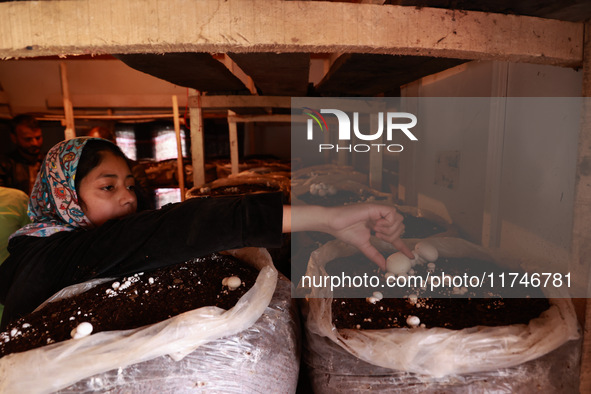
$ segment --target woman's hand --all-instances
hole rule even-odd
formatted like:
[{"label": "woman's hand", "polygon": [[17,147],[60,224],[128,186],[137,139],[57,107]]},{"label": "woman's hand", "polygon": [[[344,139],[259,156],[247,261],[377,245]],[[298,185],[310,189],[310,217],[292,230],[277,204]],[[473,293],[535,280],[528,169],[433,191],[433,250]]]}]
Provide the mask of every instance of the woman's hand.
[{"label": "woman's hand", "polygon": [[394,207],[376,204],[353,204],[347,206],[335,207],[304,206],[284,207],[284,232],[293,231],[322,231],[330,234],[341,240],[356,246],[360,251],[379,266],[382,270],[386,270],[386,261],[379,251],[370,243],[370,238],[373,232],[376,237],[390,243],[410,258],[414,258],[413,254],[401,240],[400,236],[404,230],[403,218]]}]

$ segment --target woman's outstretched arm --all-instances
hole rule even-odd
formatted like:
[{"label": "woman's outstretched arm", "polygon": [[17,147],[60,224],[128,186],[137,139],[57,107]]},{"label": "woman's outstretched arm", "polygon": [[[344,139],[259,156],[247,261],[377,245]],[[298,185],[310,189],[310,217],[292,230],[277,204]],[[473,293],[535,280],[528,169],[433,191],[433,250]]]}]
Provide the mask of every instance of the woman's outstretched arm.
[{"label": "woman's outstretched arm", "polygon": [[404,229],[403,218],[394,207],[376,204],[353,204],[348,206],[334,207],[308,206],[284,206],[283,213],[283,232],[312,231],[319,231],[327,233],[355,246],[382,269],[386,270],[385,259],[370,242],[370,237],[373,233],[377,237],[393,245],[410,258],[414,258],[413,254],[401,240],[400,237]]}]

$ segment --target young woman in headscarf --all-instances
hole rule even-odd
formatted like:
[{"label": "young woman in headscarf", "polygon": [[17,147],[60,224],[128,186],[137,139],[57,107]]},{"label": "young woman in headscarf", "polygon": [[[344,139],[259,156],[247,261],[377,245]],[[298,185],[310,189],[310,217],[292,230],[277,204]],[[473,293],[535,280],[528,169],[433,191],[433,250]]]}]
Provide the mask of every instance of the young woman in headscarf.
[{"label": "young woman in headscarf", "polygon": [[56,292],[70,285],[101,277],[119,277],[178,263],[217,251],[248,246],[265,247],[280,247],[282,232],[299,231],[324,231],[356,246],[379,266],[385,269],[385,260],[369,242],[371,231],[411,257],[411,253],[399,239],[403,230],[402,217],[393,208],[379,205],[365,204],[334,208],[312,206],[298,207],[283,206],[280,193],[258,194],[237,197],[197,198],[166,206],[159,210],[137,212],[137,200],[134,190],[134,180],[124,155],[114,143],[94,138],[76,138],[60,142],[48,152],[30,197],[29,216],[32,222],[12,235],[8,247],[10,255],[0,268],[0,301],[5,307],[1,326],[30,312]]}]

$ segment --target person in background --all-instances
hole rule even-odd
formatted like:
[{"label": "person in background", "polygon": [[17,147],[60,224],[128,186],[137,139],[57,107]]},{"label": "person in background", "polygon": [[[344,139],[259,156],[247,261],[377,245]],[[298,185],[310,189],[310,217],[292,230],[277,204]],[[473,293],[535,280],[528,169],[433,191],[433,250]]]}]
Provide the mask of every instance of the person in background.
[{"label": "person in background", "polygon": [[118,277],[176,264],[215,252],[249,246],[264,247],[280,247],[283,233],[297,231],[323,231],[355,246],[384,270],[386,266],[385,259],[370,242],[371,234],[393,245],[410,257],[414,256],[399,238],[404,229],[401,216],[394,207],[375,204],[354,204],[342,207],[296,206],[283,205],[281,193],[266,193],[214,198],[195,198],[154,210],[138,211],[134,179],[125,156],[115,144],[102,139],[76,138],[56,144],[47,154],[29,202],[29,216],[32,222],[12,235],[9,242],[10,257],[0,266],[0,300],[5,306],[2,327],[17,318],[31,312],[51,295],[65,287],[95,278]]},{"label": "person in background", "polygon": [[[29,198],[23,191],[16,189],[0,187],[0,266],[9,255],[7,249],[9,236],[16,231],[30,222],[27,213],[27,209]],[[0,303],[0,320],[3,312],[3,305]]]},{"label": "person in background", "polygon": [[32,188],[44,156],[41,150],[43,142],[43,136],[42,131],[38,123],[34,117],[27,115],[19,115],[13,119],[10,135],[11,141],[15,144],[16,149],[6,154],[0,156],[0,186],[15,188],[29,194]]}]

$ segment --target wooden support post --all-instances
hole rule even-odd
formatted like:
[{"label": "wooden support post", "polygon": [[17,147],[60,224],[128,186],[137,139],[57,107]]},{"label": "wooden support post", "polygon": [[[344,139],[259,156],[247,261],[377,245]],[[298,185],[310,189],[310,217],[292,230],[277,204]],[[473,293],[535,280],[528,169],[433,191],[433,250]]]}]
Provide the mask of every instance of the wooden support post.
[{"label": "wooden support post", "polygon": [[225,54],[215,55],[214,58],[217,58],[220,62],[224,64],[227,69],[237,78],[241,80],[244,85],[248,88],[251,94],[256,95],[258,94],[254,83],[253,79],[240,68],[229,56]]},{"label": "wooden support post", "polygon": [[238,174],[239,170],[239,157],[238,146],[237,129],[237,125],[236,121],[232,120],[232,117],[236,115],[233,111],[229,110],[228,112],[229,136],[230,145],[231,161],[231,174],[234,175]]},{"label": "wooden support post", "polygon": [[190,119],[191,141],[192,164],[193,168],[193,179],[194,187],[205,185],[205,170],[204,145],[203,114],[201,104],[201,97],[200,93],[193,89],[190,89],[190,98],[195,98],[196,106],[190,107]]},{"label": "wooden support post", "polygon": [[70,101],[69,87],[67,75],[67,68],[64,62],[59,63],[60,68],[60,72],[62,91],[66,127],[64,132],[64,136],[65,140],[73,139],[76,135],[75,131],[74,118],[73,108],[71,100]]},{"label": "wooden support post", "polygon": [[[572,239],[572,267],[587,275],[588,283],[591,278],[589,274],[589,265],[591,261],[591,170],[591,112],[591,23],[587,22],[585,26],[585,32],[583,62],[583,79],[582,94],[584,98],[582,119],[578,145],[574,208]],[[580,393],[591,393],[591,307],[589,287],[587,293],[585,320],[583,334],[583,344],[581,362]]]},{"label": "wooden support post", "polygon": [[485,195],[481,241],[483,246],[489,248],[500,247],[500,235],[501,231],[500,214],[501,178],[503,159],[502,161],[503,153],[505,126],[508,67],[508,63],[504,62],[494,62],[493,67],[492,96],[490,104],[489,130],[488,141],[487,163],[485,183]]},{"label": "wooden support post", "polygon": [[177,171],[179,186],[181,193],[181,201],[185,201],[185,192],[184,171],[184,167],[182,151],[182,144],[180,132],[179,113],[177,96],[173,94],[172,98],[174,119],[174,125],[176,137],[177,147]]}]

